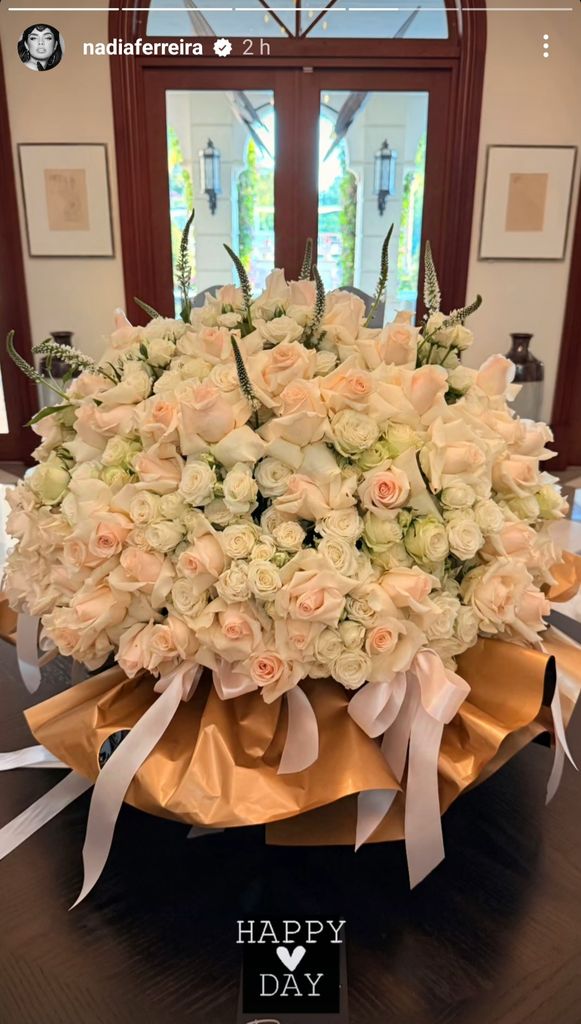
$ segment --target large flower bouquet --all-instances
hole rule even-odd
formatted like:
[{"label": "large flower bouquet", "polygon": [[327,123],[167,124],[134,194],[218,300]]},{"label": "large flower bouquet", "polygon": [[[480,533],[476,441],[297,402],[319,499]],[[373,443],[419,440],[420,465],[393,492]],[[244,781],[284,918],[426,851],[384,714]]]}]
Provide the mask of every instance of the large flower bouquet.
[{"label": "large flower bouquet", "polygon": [[[186,232],[178,271],[185,301],[181,319],[167,319],[148,307],[148,326],[132,326],[122,314],[99,362],[66,350],[79,375],[56,388],[61,403],[36,417],[38,466],[10,493],[9,532],[19,540],[9,559],[4,585],[15,609],[41,618],[42,642],[96,670],[113,654],[126,679],[156,677],[158,693],[178,678],[181,697],[191,697],[203,668],[208,670],[219,701],[253,695],[269,705],[287,696],[288,730],[285,771],[304,771],[319,753],[305,681],[321,680],[345,694],[344,705],[366,737],[384,735],[402,716],[410,721],[400,752],[384,748],[395,791],[403,773],[407,743],[421,712],[437,724],[436,759],[445,722],[450,722],[470,693],[455,660],[485,636],[538,648],[558,557],[548,526],[566,510],[555,480],[541,469],[552,434],[546,425],[520,419],[511,409],[513,365],[501,356],[490,357],[478,371],[460,365],[460,355],[474,340],[464,322],[480,303],[444,315],[429,245],[425,265],[425,318],[418,328],[404,312],[381,329],[368,326],[387,283],[389,235],[385,242],[373,310],[367,312],[361,299],[343,290],[326,294],[308,247],[299,280],[287,282],[281,269],[270,273],[263,293],[254,298],[245,270],[233,253],[241,286],[225,285],[199,309],[190,303]],[[358,826],[360,840],[369,837],[385,809]],[[47,358],[60,354],[49,341],[39,348]],[[9,346],[28,376],[34,373]]]}]

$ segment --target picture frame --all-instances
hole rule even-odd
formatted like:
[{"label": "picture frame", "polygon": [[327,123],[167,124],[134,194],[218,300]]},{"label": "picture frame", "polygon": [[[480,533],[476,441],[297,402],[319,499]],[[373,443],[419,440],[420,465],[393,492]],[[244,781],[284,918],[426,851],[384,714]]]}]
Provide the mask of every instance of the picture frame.
[{"label": "picture frame", "polygon": [[28,252],[30,258],[113,258],[115,254],[111,204],[111,191],[107,145],[103,143],[18,143],[18,153]]},{"label": "picture frame", "polygon": [[577,145],[523,145],[495,144],[487,147],[478,259],[482,260],[557,261],[565,258],[577,158]]}]

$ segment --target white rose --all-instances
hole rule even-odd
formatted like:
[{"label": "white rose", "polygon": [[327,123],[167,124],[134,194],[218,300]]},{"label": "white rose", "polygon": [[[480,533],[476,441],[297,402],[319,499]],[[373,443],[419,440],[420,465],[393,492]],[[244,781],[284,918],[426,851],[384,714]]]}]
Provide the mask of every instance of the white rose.
[{"label": "white rose", "polygon": [[343,644],[346,649],[352,651],[362,648],[365,638],[365,627],[359,623],[352,620],[347,619],[340,623],[338,628],[340,637]]},{"label": "white rose", "polygon": [[247,601],[251,595],[250,586],[248,576],[248,566],[243,562],[234,562],[217,580],[215,586],[218,594],[226,603],[238,603]]},{"label": "white rose", "polygon": [[405,451],[412,447],[418,447],[420,443],[420,437],[416,431],[408,424],[398,423],[390,423],[385,436],[385,441],[387,448],[387,453],[389,457],[396,458]]},{"label": "white rose", "polygon": [[276,545],[273,539],[267,535],[262,534],[254,545],[251,552],[250,557],[252,561],[269,561],[276,553]]},{"label": "white rose", "polygon": [[378,546],[371,551],[371,556],[373,564],[382,568],[386,571],[403,567],[409,567],[413,565],[413,560],[402,541]]},{"label": "white rose", "polygon": [[550,520],[561,518],[566,515],[568,506],[566,501],[556,487],[550,484],[547,484],[542,486],[536,494],[537,501],[541,518]]},{"label": "white rose", "polygon": [[301,337],[303,333],[303,327],[290,317],[285,315],[273,319],[266,323],[259,324],[259,332],[263,339],[273,344],[287,343],[298,341]]},{"label": "white rose", "polygon": [[172,550],[183,540],[185,530],[181,523],[175,523],[167,521],[162,521],[155,523],[150,523],[147,527],[145,533],[145,538],[150,547],[157,551],[164,552],[168,552]]},{"label": "white rose", "polygon": [[369,416],[351,409],[343,409],[334,416],[331,422],[331,426],[334,446],[344,455],[348,456],[363,452],[375,444],[379,437],[379,428],[377,422]]},{"label": "white rose", "polygon": [[492,561],[486,566],[479,567],[469,572],[462,581],[461,590],[463,601],[472,608],[479,620],[479,628],[491,634],[503,631],[506,626],[512,624],[516,617],[516,607],[520,602],[524,594],[531,587],[532,579],[523,562],[506,558],[499,558]]},{"label": "white rose", "polygon": [[210,381],[221,391],[228,393],[237,390],[240,385],[237,371],[234,363],[219,363],[214,366],[211,371],[209,377]]},{"label": "white rose", "polygon": [[317,636],[315,643],[315,653],[317,660],[325,664],[332,663],[340,655],[343,650],[343,644],[340,636],[337,630],[326,628]]},{"label": "white rose", "polygon": [[217,325],[232,329],[238,326],[241,319],[241,314],[233,312],[222,314],[217,317]]},{"label": "white rose", "polygon": [[504,524],[505,520],[502,510],[494,500],[489,499],[476,502],[474,509],[474,513],[476,522],[484,536],[496,533],[501,529]]},{"label": "white rose", "polygon": [[528,495],[525,497],[517,497],[508,499],[506,504],[511,513],[519,519],[533,523],[540,517],[540,507],[536,496],[532,495]]},{"label": "white rose", "polygon": [[231,524],[220,534],[219,539],[225,555],[230,558],[235,559],[243,559],[248,557],[253,550],[256,540],[257,531],[255,526],[248,523],[241,524]]},{"label": "white rose", "polygon": [[476,370],[460,365],[449,373],[448,378],[449,387],[453,390],[460,393],[465,393],[473,384],[477,374]]},{"label": "white rose", "polygon": [[159,503],[159,512],[163,518],[172,520],[183,519],[186,512],[186,507],[182,499],[178,493],[174,492],[161,496]]},{"label": "white rose", "polygon": [[337,355],[331,351],[319,350],[316,352],[315,373],[316,376],[325,376],[333,370],[337,363]]},{"label": "white rose", "polygon": [[292,474],[292,470],[286,465],[275,458],[267,457],[259,462],[256,466],[254,474],[260,490],[261,494],[266,497],[274,497],[284,494],[287,488],[289,480]]},{"label": "white rose", "polygon": [[120,466],[108,466],[103,469],[100,476],[104,483],[113,490],[117,491],[131,480],[131,474]]},{"label": "white rose", "polygon": [[476,495],[474,490],[471,486],[460,481],[450,486],[444,488],[441,493],[440,500],[445,507],[453,509],[461,509],[467,506],[472,506],[476,500]]},{"label": "white rose", "polygon": [[460,559],[465,561],[474,557],[484,542],[483,536],[476,522],[472,519],[459,516],[447,524],[447,534],[450,551]]},{"label": "white rose", "polygon": [[182,380],[203,380],[209,376],[212,368],[211,364],[200,358],[188,358],[180,361],[179,370],[180,376]]},{"label": "white rose", "polygon": [[53,460],[40,465],[33,471],[28,479],[28,484],[35,495],[42,504],[49,505],[55,505],[61,500],[67,489],[70,479],[70,475],[57,460]]},{"label": "white rose", "polygon": [[416,519],[406,533],[404,540],[405,548],[418,562],[436,563],[444,561],[449,552],[449,546],[445,526],[437,520],[431,517],[425,517]]},{"label": "white rose", "polygon": [[340,537],[334,536],[327,536],[322,539],[318,546],[319,553],[324,555],[333,566],[341,575],[350,576],[356,574],[358,566],[357,552],[354,546]]},{"label": "white rose", "polygon": [[101,456],[101,461],[104,466],[112,466],[128,462],[133,454],[141,449],[140,444],[119,436],[110,437]]},{"label": "white rose", "polygon": [[206,604],[206,599],[204,596],[200,597],[199,590],[191,579],[179,578],[173,585],[171,592],[171,596],[174,607],[178,614],[194,618],[202,612]]},{"label": "white rose", "polygon": [[333,662],[332,669],[332,675],[334,679],[340,683],[347,689],[356,689],[363,685],[368,677],[371,666],[371,658],[363,650],[356,650],[352,651],[346,650]]},{"label": "white rose", "polygon": [[216,478],[215,471],[205,462],[201,460],[193,460],[184,466],[180,483],[178,489],[179,494],[190,504],[196,506],[201,506],[212,500]]},{"label": "white rose", "polygon": [[204,513],[211,524],[223,527],[229,524],[234,517],[234,513],[228,508],[222,499],[215,499],[204,506]]},{"label": "white rose", "polygon": [[431,603],[435,606],[433,615],[426,630],[426,636],[428,640],[451,638],[454,634],[454,627],[456,619],[460,606],[460,602],[455,598],[447,594],[437,594],[431,598]]},{"label": "white rose", "polygon": [[145,525],[151,523],[159,517],[160,496],[148,491],[144,490],[137,493],[131,500],[129,506],[129,515],[133,522],[139,525]]},{"label": "white rose", "polygon": [[252,475],[251,469],[245,463],[237,463],[226,475],[223,485],[223,498],[226,505],[232,512],[240,514],[252,512],[256,506],[256,498],[258,490],[258,486]]},{"label": "white rose", "polygon": [[269,561],[252,561],[248,569],[248,582],[250,589],[255,597],[261,600],[268,600],[272,599],[282,585],[279,570]]},{"label": "white rose", "polygon": [[363,538],[368,548],[372,551],[379,549],[402,540],[402,530],[399,524],[396,520],[383,520],[369,511],[364,518],[364,527]]},{"label": "white rose", "polygon": [[354,508],[347,508],[334,510],[317,522],[316,528],[318,533],[324,536],[336,536],[353,543],[362,535],[364,524],[362,519]]},{"label": "white rose", "polygon": [[294,552],[300,550],[303,544],[306,534],[300,523],[294,520],[290,520],[281,522],[273,528],[272,535],[277,546],[284,551]]},{"label": "white rose", "polygon": [[273,535],[274,529],[281,523],[289,521],[293,521],[289,516],[284,513],[279,511],[274,505],[270,505],[261,515],[260,523],[264,532],[270,535]]},{"label": "white rose", "polygon": [[148,362],[153,366],[160,367],[166,367],[174,355],[176,350],[175,343],[168,338],[155,338],[147,341]]},{"label": "white rose", "polygon": [[144,550],[152,550],[146,535],[147,526],[136,526],[127,536],[126,540],[128,545]]}]

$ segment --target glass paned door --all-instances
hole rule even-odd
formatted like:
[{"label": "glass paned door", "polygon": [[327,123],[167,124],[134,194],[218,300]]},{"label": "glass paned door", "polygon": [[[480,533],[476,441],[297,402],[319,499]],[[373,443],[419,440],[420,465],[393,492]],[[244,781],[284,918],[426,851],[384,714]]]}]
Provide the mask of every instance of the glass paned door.
[{"label": "glass paned door", "polygon": [[318,266],[327,288],[354,287],[369,295],[373,294],[377,280],[382,242],[390,225],[394,224],[390,253],[390,269],[384,316],[391,320],[397,310],[415,311],[417,302],[424,191],[429,94],[424,91],[322,90],[320,99],[318,166]]},{"label": "glass paned door", "polygon": [[[190,235],[190,253],[192,265],[192,290],[194,295],[234,280],[232,263],[222,244],[227,244],[241,255],[255,290],[261,289],[274,264],[275,226],[275,207],[274,190],[276,147],[274,91],[266,89],[172,90],[166,92],[166,113],[169,199],[173,264],[177,258],[181,234],[192,207],[196,208],[195,223]],[[176,287],[174,297],[177,311],[181,310],[181,297]]]}]

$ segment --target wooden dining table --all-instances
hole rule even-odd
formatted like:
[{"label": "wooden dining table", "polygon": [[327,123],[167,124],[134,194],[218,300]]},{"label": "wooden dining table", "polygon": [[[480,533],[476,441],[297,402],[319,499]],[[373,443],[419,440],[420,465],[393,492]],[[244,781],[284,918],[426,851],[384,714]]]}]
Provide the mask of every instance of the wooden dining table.
[{"label": "wooden dining table", "polygon": [[[349,847],[278,847],[265,845],[262,828],[237,829],[189,840],[185,825],[153,817],[123,805],[108,863],[95,889],[77,909],[69,911],[82,881],[82,849],[90,792],[79,798],[0,863],[0,1024],[237,1024],[241,973],[241,948],[236,943],[236,921],[251,918],[343,918],[346,922],[347,1019],[352,1024],[581,1024],[581,778],[567,763],[559,792],[549,806],[545,806],[545,790],[553,753],[545,746],[534,742],[487,781],[461,797],[443,817],[446,860],[413,891],[409,891],[403,843],[367,845],[356,853]],[[44,669],[41,687],[31,698],[19,678],[14,648],[1,640],[0,750],[14,750],[33,743],[22,709],[55,693],[68,683],[69,666],[59,658]],[[61,770],[24,768],[0,773],[0,826],[13,818],[62,778]],[[581,764],[581,714],[578,709],[569,730],[571,748]],[[317,1013],[296,1018],[317,1024]]]}]

